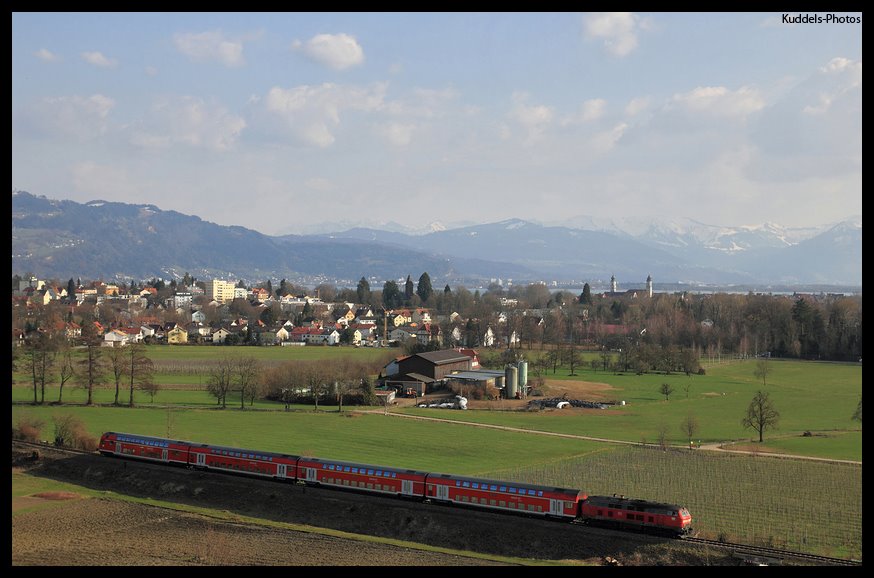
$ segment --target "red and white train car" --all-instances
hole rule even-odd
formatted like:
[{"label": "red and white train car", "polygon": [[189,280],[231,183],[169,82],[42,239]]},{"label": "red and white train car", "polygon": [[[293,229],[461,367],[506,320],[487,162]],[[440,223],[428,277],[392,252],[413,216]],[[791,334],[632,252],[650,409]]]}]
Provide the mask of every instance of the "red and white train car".
[{"label": "red and white train car", "polygon": [[180,441],[141,435],[112,432],[106,432],[101,437],[98,448],[101,454],[133,458],[170,464],[185,465],[189,464],[189,452],[190,442]]},{"label": "red and white train car", "polygon": [[591,496],[581,504],[581,515],[587,522],[624,528],[635,528],[651,531],[656,530],[679,535],[689,533],[692,529],[692,518],[687,509],[683,507],[614,495],[615,496]]},{"label": "red and white train car", "polygon": [[306,483],[350,489],[415,498],[422,498],[424,493],[426,473],[413,470],[316,458],[301,457],[298,462],[298,478]]},{"label": "red and white train car", "polygon": [[577,489],[569,489],[512,482],[482,479],[448,474],[428,474],[426,486],[426,497],[432,500],[446,503],[457,504],[545,517],[551,517],[572,520],[579,515],[579,503],[587,498],[585,493]]},{"label": "red and white train car", "polygon": [[581,490],[418,471],[414,470],[221,446],[116,432],[105,432],[101,437],[99,448],[101,454],[245,475],[276,479],[443,503],[571,521],[575,520],[627,529],[654,531],[676,535],[689,534],[692,530],[692,519],[687,509],[681,506],[616,496],[588,496]]},{"label": "red and white train car", "polygon": [[296,481],[298,476],[297,464],[300,457],[292,455],[263,451],[231,447],[202,444],[192,444],[189,451],[189,464],[195,468],[221,471],[282,480]]}]

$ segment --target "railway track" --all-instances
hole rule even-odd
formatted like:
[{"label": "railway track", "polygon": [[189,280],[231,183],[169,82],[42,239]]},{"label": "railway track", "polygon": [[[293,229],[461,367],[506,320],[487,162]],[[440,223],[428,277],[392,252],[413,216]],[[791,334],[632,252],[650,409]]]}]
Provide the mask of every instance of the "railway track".
[{"label": "railway track", "polygon": [[731,550],[735,557],[743,559],[749,563],[763,565],[771,565],[778,564],[788,558],[808,561],[838,566],[862,566],[862,561],[822,556],[813,554],[797,552],[768,547],[724,542],[716,540],[692,537],[685,537],[682,541]]}]

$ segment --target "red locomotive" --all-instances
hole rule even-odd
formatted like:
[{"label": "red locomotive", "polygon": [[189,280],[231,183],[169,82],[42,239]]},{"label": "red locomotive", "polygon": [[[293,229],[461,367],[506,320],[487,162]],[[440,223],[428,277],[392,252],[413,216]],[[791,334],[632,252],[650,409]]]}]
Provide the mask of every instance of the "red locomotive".
[{"label": "red locomotive", "polygon": [[101,437],[98,451],[103,455],[138,459],[167,464],[303,483],[490,510],[674,535],[683,535],[692,532],[692,519],[687,508],[618,496],[588,496],[581,490],[437,473],[300,456],[106,431]]},{"label": "red locomotive", "polygon": [[673,505],[650,502],[638,499],[633,499],[614,495],[612,496],[590,496],[581,506],[581,516],[590,523],[627,529],[632,528],[660,533],[685,534],[690,532],[692,520],[691,516],[686,508]]}]

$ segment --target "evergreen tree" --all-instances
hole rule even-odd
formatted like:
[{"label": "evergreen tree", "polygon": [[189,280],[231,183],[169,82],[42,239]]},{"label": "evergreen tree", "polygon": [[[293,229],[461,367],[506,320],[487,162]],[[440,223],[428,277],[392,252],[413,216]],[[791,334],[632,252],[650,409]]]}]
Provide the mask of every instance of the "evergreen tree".
[{"label": "evergreen tree", "polygon": [[383,304],[386,309],[393,309],[400,306],[403,300],[403,296],[396,282],[392,280],[384,282],[383,293]]},{"label": "evergreen tree", "polygon": [[585,283],[581,294],[579,298],[580,305],[590,305],[593,303],[591,294],[591,290],[589,284]]},{"label": "evergreen tree", "polygon": [[417,295],[418,295],[423,303],[427,302],[427,301],[433,293],[433,291],[430,278],[427,272],[425,272],[419,277],[418,284],[416,290]]},{"label": "evergreen tree", "polygon": [[409,274],[405,283],[405,288],[404,295],[406,303],[409,303],[414,293],[414,285],[411,278]]},{"label": "evergreen tree", "polygon": [[370,304],[371,296],[371,292],[370,288],[369,283],[365,277],[363,277],[359,280],[356,291],[358,302],[364,304]]}]

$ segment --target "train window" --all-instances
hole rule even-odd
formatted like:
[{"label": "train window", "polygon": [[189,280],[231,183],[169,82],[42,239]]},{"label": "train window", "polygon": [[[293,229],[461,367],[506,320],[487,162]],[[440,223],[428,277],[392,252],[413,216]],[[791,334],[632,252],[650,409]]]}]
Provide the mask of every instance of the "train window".
[{"label": "train window", "polygon": [[383,474],[384,473],[380,470],[377,470],[375,474],[376,476],[381,477]]},{"label": "train window", "polygon": [[515,494],[516,492],[516,488],[512,487],[509,488],[509,493],[511,493]]},{"label": "train window", "polygon": [[352,469],[348,466],[344,466],[343,471],[346,472],[350,472],[350,469]]},{"label": "train window", "polygon": [[479,484],[477,483],[473,483],[472,486],[475,489],[479,489]]},{"label": "train window", "polygon": [[537,491],[537,495],[538,497],[542,497],[543,496],[543,492],[541,491]]},{"label": "train window", "polygon": [[500,486],[498,491],[505,492],[507,491],[507,487],[505,486]]},{"label": "train window", "polygon": [[495,485],[490,485],[489,489],[492,491],[496,491],[497,490],[497,486]]},{"label": "train window", "polygon": [[368,469],[367,472],[368,475],[372,475],[374,474],[374,470],[372,469]]},{"label": "train window", "polygon": [[467,488],[471,487],[470,486],[470,482],[468,482],[464,481],[463,483],[462,481],[462,487]]},{"label": "train window", "polygon": [[500,501],[499,502],[499,506],[502,507],[506,507],[506,501],[502,500]]},{"label": "train window", "polygon": [[352,473],[358,473],[358,468],[353,467],[351,470]]},{"label": "train window", "polygon": [[528,491],[528,495],[533,496],[535,495],[535,491],[529,489]]},{"label": "train window", "polygon": [[462,481],[458,480],[457,479],[455,483],[456,487],[460,487],[461,486],[461,482]]},{"label": "train window", "polygon": [[392,478],[396,478],[396,472],[392,472],[391,476]]},{"label": "train window", "polygon": [[491,506],[495,506],[496,504],[496,500],[490,500],[490,504]]}]

